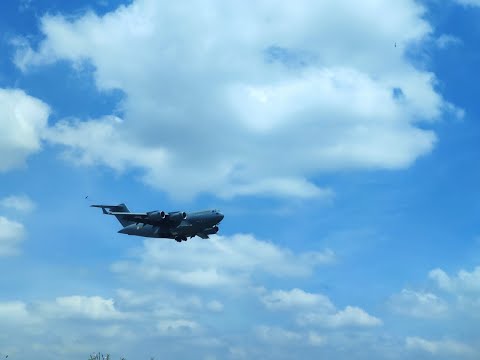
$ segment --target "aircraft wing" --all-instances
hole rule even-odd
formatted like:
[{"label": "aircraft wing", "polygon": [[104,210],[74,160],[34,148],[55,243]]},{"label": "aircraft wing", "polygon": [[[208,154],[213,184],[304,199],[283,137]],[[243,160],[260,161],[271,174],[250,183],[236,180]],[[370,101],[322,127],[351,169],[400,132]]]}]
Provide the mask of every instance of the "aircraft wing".
[{"label": "aircraft wing", "polygon": [[146,213],[141,213],[121,212],[110,212],[107,214],[114,215],[121,215],[125,220],[140,223],[152,223],[151,219],[148,218],[148,214]]},{"label": "aircraft wing", "polygon": [[209,236],[207,234],[201,233],[197,233],[196,235],[203,239],[209,239]]},{"label": "aircraft wing", "polygon": [[167,213],[163,211],[154,211],[137,213],[133,213],[129,211],[125,204],[118,205],[91,205],[91,207],[97,207],[102,209],[103,213],[109,215],[113,215],[125,222],[131,222],[149,224],[153,225],[166,224],[171,224],[179,225],[187,216],[186,212],[182,212],[176,211]]},{"label": "aircraft wing", "polygon": [[121,215],[126,217],[131,216],[140,217],[144,217],[144,218],[148,217],[148,213],[141,213],[123,212],[109,212],[109,214],[114,215]]}]

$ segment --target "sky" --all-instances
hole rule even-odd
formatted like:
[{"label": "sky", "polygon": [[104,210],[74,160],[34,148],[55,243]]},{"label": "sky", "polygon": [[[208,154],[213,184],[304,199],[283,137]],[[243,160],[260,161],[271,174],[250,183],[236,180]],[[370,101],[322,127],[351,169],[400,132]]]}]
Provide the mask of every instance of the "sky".
[{"label": "sky", "polygon": [[[96,352],[129,359],[321,359],[478,359],[480,355],[480,172],[478,165],[480,131],[476,73],[480,59],[480,0],[366,0],[361,2],[304,0],[294,2],[194,0],[187,3],[149,0],[99,1],[19,0],[0,3],[0,357],[81,360]],[[166,239],[148,239],[119,234],[120,223],[88,205],[126,203],[132,212],[219,209],[225,216],[218,234],[206,240],[197,237],[181,243]]]}]

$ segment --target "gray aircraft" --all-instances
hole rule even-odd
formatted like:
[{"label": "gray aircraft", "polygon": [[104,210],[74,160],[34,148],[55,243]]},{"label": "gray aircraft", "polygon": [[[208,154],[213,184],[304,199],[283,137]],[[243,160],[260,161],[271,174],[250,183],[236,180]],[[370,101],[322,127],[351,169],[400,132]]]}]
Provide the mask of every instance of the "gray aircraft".
[{"label": "gray aircraft", "polygon": [[216,234],[219,229],[218,225],[225,216],[217,210],[208,210],[189,213],[177,211],[168,213],[164,211],[153,211],[142,213],[133,213],[129,211],[125,204],[117,205],[91,205],[91,207],[101,208],[104,214],[115,216],[123,227],[119,232],[120,233],[145,237],[164,238],[169,238],[174,239],[178,242],[187,241],[187,237],[193,238],[194,236],[198,236],[204,239],[208,239],[210,234]]}]

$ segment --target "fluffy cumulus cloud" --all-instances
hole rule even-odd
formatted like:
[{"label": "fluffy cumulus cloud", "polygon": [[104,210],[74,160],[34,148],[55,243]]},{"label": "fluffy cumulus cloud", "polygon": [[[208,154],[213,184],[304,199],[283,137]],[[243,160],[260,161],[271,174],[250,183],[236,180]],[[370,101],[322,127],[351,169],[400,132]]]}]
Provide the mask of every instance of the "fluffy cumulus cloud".
[{"label": "fluffy cumulus cloud", "polygon": [[[7,256],[18,255],[20,252],[20,245],[26,235],[26,231],[24,225],[21,223],[0,215],[0,257]],[[20,213],[32,211],[35,206],[34,202],[30,198],[25,195],[11,195],[0,200],[0,207],[7,211],[9,210],[13,210]]]},{"label": "fluffy cumulus cloud", "polygon": [[113,337],[116,341],[120,339],[135,338],[124,321],[133,319],[116,308],[113,299],[106,299],[99,296],[65,296],[43,301],[26,301],[16,300],[0,302],[0,314],[3,330],[0,336],[0,343],[3,354],[7,353],[13,357],[26,358],[28,354],[36,353],[38,358],[47,359],[53,357],[86,355],[94,348],[94,343],[103,344],[108,344],[109,339]]},{"label": "fluffy cumulus cloud", "polygon": [[285,342],[296,342],[300,341],[304,338],[301,334],[291,331],[276,327],[263,326],[259,326],[255,329],[258,337],[263,341],[268,342],[274,344],[285,344]]},{"label": "fluffy cumulus cloud", "polygon": [[345,309],[329,314],[325,314],[317,312],[310,312],[300,315],[298,319],[299,324],[304,325],[313,325],[324,326],[332,328],[351,327],[374,327],[382,325],[382,321],[380,319],[369,314],[361,308],[353,306],[346,306]]},{"label": "fluffy cumulus cloud", "polygon": [[332,250],[306,252],[298,254],[269,242],[255,239],[252,235],[238,234],[230,237],[216,236],[206,240],[191,240],[188,247],[183,247],[174,242],[168,241],[145,240],[142,248],[137,251],[134,259],[116,262],[112,267],[113,271],[128,276],[135,275],[143,279],[157,281],[161,279],[188,286],[204,288],[235,287],[241,284],[249,284],[253,273],[261,273],[276,277],[299,277],[311,275],[316,266],[330,264],[335,259]]},{"label": "fluffy cumulus cloud", "polygon": [[417,44],[431,33],[431,26],[423,19],[424,9],[416,1],[410,0],[394,3],[381,0],[369,0],[354,6],[347,0],[333,2],[306,0],[274,4],[268,0],[227,3],[220,1],[193,1],[187,6],[165,1],[137,0],[102,16],[90,12],[74,18],[47,14],[41,20],[41,30],[46,38],[33,48],[25,41],[17,41],[16,65],[26,72],[32,67],[67,60],[80,67],[85,61],[93,65],[96,84],[100,90],[120,89],[124,94],[122,119],[107,117],[82,121],[75,120],[61,121],[48,131],[46,139],[64,148],[68,157],[89,165],[100,164],[119,170],[137,168],[143,172],[145,182],[178,197],[190,197],[202,192],[228,197],[257,194],[308,197],[329,197],[333,192],[311,181],[313,176],[338,169],[402,169],[432,150],[436,140],[434,132],[417,123],[435,121],[449,106],[435,89],[435,74],[412,67],[404,53],[410,44]]},{"label": "fluffy cumulus cloud", "polygon": [[411,290],[403,289],[400,293],[392,296],[390,300],[390,305],[393,310],[394,311],[400,314],[421,318],[435,318],[440,317],[446,314],[448,310],[447,302],[436,295],[432,293],[424,292],[418,292]]},{"label": "fluffy cumulus cloud", "polygon": [[456,276],[450,276],[443,270],[438,268],[433,270],[429,272],[429,277],[436,282],[437,286],[441,289],[448,292],[458,294],[471,294],[476,295],[480,294],[480,265],[474,269],[474,270],[470,272],[462,269],[458,272]]},{"label": "fluffy cumulus cloud", "polygon": [[471,271],[462,269],[455,275],[450,275],[440,268],[434,269],[429,272],[429,278],[435,282],[439,289],[454,298],[456,301],[454,305],[457,310],[471,314],[471,316],[477,317],[478,312],[480,309],[480,301],[479,297],[480,293],[480,267],[478,266]]},{"label": "fluffy cumulus cloud", "polygon": [[362,309],[354,306],[348,306],[343,310],[337,311],[335,307],[327,297],[321,294],[312,294],[299,289],[293,289],[289,291],[276,290],[261,296],[261,300],[269,310],[288,310],[293,311],[296,315],[298,323],[303,326],[308,326],[312,325],[332,328],[353,327],[373,327],[381,325],[382,321],[375,317],[370,315]]},{"label": "fluffy cumulus cloud", "polygon": [[477,315],[480,305],[478,298],[480,291],[480,267],[475,267],[473,271],[461,270],[455,275],[450,275],[440,268],[433,269],[427,274],[436,287],[435,292],[440,293],[441,297],[431,292],[402,289],[400,293],[392,295],[388,301],[388,305],[393,312],[406,316],[405,321],[416,321],[410,318],[418,318],[423,323],[432,326],[436,326],[438,329],[436,338],[431,339],[432,332],[431,328],[417,329],[421,333],[414,336],[406,337],[405,348],[417,358],[428,356],[445,359],[460,358],[477,359],[480,353],[477,336],[475,330],[478,319]]},{"label": "fluffy cumulus cloud", "polygon": [[30,322],[32,319],[28,311],[25,303],[21,301],[9,301],[7,302],[0,302],[0,316],[4,325],[13,324],[17,325],[18,324],[24,324]]},{"label": "fluffy cumulus cloud", "polygon": [[22,212],[29,212],[33,210],[35,208],[35,204],[28,196],[24,195],[12,195],[0,200],[0,206],[5,207],[3,208],[11,209]]},{"label": "fluffy cumulus cloud", "polygon": [[327,310],[333,310],[334,306],[327,297],[321,294],[314,294],[306,292],[300,289],[295,288],[290,291],[278,290],[262,295],[261,300],[266,307],[271,310],[276,310],[302,308],[319,308]]},{"label": "fluffy cumulus cloud", "polygon": [[429,353],[433,355],[451,358],[452,356],[456,358],[465,356],[470,357],[475,355],[475,351],[471,347],[464,343],[448,339],[433,341],[418,337],[408,337],[406,340],[406,348],[409,350],[415,350]]},{"label": "fluffy cumulus cloud", "polygon": [[125,315],[121,313],[115,308],[113,299],[107,299],[97,296],[90,297],[77,295],[77,296],[58,297],[53,304],[49,306],[55,316],[78,317],[82,318],[99,319],[117,319],[125,317]]},{"label": "fluffy cumulus cloud", "polygon": [[27,157],[41,149],[41,138],[43,130],[47,128],[47,122],[50,111],[48,106],[41,101],[28,95],[21,90],[15,89],[4,89],[0,88],[0,126],[1,130],[0,141],[0,152],[9,156],[0,156],[0,172],[2,172],[23,166]]},{"label": "fluffy cumulus cloud", "polygon": [[25,236],[25,229],[23,224],[14,221],[0,215],[0,256],[7,256],[14,255],[18,254],[20,250],[19,246],[21,242]]},{"label": "fluffy cumulus cloud", "polygon": [[116,309],[113,299],[106,299],[99,296],[83,296],[76,295],[72,296],[57,297],[52,301],[47,301],[33,302],[28,304],[21,301],[0,302],[0,314],[5,315],[1,318],[10,318],[12,323],[24,323],[27,319],[46,320],[72,318],[78,320],[78,319],[99,320],[116,320],[128,318],[127,314],[121,312]]}]

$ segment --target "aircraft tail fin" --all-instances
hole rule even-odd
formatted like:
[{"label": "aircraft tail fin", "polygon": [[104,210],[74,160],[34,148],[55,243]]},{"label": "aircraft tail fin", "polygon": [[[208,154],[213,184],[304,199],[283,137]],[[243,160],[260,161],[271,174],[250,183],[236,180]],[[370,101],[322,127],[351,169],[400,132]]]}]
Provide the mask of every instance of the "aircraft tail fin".
[{"label": "aircraft tail fin", "polygon": [[[127,207],[123,202],[122,204],[116,205],[91,205],[91,207],[96,207],[101,208],[103,213],[106,214],[111,214],[111,212],[115,212],[117,213],[119,212],[130,213],[129,209]],[[121,225],[125,227],[134,223],[133,221],[127,220],[120,214],[116,214],[114,215],[121,224]]]}]

